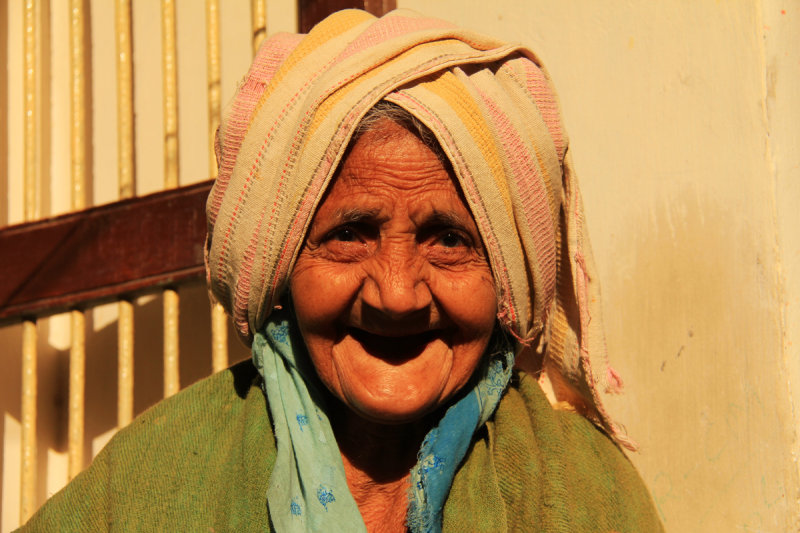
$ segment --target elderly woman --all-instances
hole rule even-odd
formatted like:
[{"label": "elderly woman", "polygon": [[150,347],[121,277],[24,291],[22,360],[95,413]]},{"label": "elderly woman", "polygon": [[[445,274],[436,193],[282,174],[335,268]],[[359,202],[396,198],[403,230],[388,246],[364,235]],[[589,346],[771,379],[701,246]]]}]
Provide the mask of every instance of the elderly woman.
[{"label": "elderly woman", "polygon": [[217,148],[219,176],[208,201],[209,230],[207,256],[210,288],[252,347],[253,361],[207,379],[149,411],[116,437],[87,470],[52,500],[29,524],[30,530],[351,531],[658,531],[662,528],[641,480],[618,446],[630,444],[603,408],[602,397],[620,387],[605,358],[599,299],[577,186],[555,97],[545,70],[530,51],[401,10],[377,19],[361,11],[343,11],[327,19],[307,35],[278,35],[264,43],[219,129]]}]

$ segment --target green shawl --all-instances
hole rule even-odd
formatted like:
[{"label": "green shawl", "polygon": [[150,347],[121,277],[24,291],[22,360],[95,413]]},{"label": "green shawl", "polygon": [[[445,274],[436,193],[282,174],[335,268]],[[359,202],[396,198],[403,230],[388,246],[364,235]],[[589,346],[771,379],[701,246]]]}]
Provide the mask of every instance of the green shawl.
[{"label": "green shawl", "polygon": [[[263,531],[269,519],[265,496],[277,452],[257,369],[248,361],[204,380],[150,409],[118,433],[84,473],[48,501],[20,531],[28,532],[147,531]],[[494,416],[477,434],[455,478],[444,511],[443,531],[660,532],[662,527],[652,501],[636,470],[616,445],[584,417],[571,412],[553,410],[534,379],[521,372],[514,377]]]}]

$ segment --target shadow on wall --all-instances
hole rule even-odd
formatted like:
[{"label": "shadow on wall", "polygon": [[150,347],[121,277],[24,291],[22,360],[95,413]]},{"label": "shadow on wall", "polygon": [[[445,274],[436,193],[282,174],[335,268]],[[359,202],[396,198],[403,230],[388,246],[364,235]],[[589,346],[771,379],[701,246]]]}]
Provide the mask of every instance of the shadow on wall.
[{"label": "shadow on wall", "polygon": [[[66,471],[69,365],[69,349],[56,349],[48,343],[52,327],[50,319],[42,319],[38,324],[37,486],[37,502],[41,504],[66,482]],[[96,312],[115,311],[116,303],[85,313],[86,339],[84,461],[88,465],[95,451],[99,451],[117,427],[117,320],[103,321]],[[4,532],[13,519],[12,530],[17,521],[19,502],[19,422],[21,418],[21,326],[15,325],[0,329],[0,362],[5,374],[0,383],[0,408],[4,416],[0,428],[0,481],[0,524]],[[134,307],[134,411],[136,416],[163,398],[163,303],[160,293],[139,298]],[[179,344],[180,348],[180,383],[183,388],[211,374],[211,333],[209,303],[205,286],[198,284],[180,288]],[[249,350],[237,338],[233,328],[229,325],[228,340],[230,365],[249,357]]]}]

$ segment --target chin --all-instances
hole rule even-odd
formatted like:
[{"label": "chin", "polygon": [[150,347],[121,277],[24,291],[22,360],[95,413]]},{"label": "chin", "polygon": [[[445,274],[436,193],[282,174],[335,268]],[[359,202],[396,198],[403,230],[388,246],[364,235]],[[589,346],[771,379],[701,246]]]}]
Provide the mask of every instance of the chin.
[{"label": "chin", "polygon": [[373,399],[367,402],[357,398],[352,398],[345,393],[345,405],[360,417],[374,423],[394,425],[410,424],[420,420],[438,408],[441,403],[437,398],[426,401],[417,401],[409,402],[408,398],[388,398],[377,401]]},{"label": "chin", "polygon": [[412,423],[426,416],[445,402],[459,385],[458,380],[453,380],[454,354],[450,346],[440,339],[431,340],[411,358],[387,358],[365,349],[363,345],[350,335],[330,352],[334,375],[328,374],[322,378],[330,390],[354,413],[369,421],[386,424],[399,424]]}]

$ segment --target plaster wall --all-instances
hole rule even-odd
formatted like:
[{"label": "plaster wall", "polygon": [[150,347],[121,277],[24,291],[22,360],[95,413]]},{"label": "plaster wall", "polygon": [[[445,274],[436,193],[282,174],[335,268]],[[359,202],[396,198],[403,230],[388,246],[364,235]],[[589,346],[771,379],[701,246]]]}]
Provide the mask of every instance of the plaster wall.
[{"label": "plaster wall", "polygon": [[800,7],[796,2],[744,1],[647,2],[441,1],[399,0],[399,6],[413,8],[477,30],[528,44],[544,60],[559,92],[581,186],[603,290],[607,340],[613,364],[627,381],[627,392],[611,406],[642,448],[631,456],[651,490],[668,531],[797,531],[799,526],[797,451],[800,267],[798,122],[800,111],[798,95]]}]

